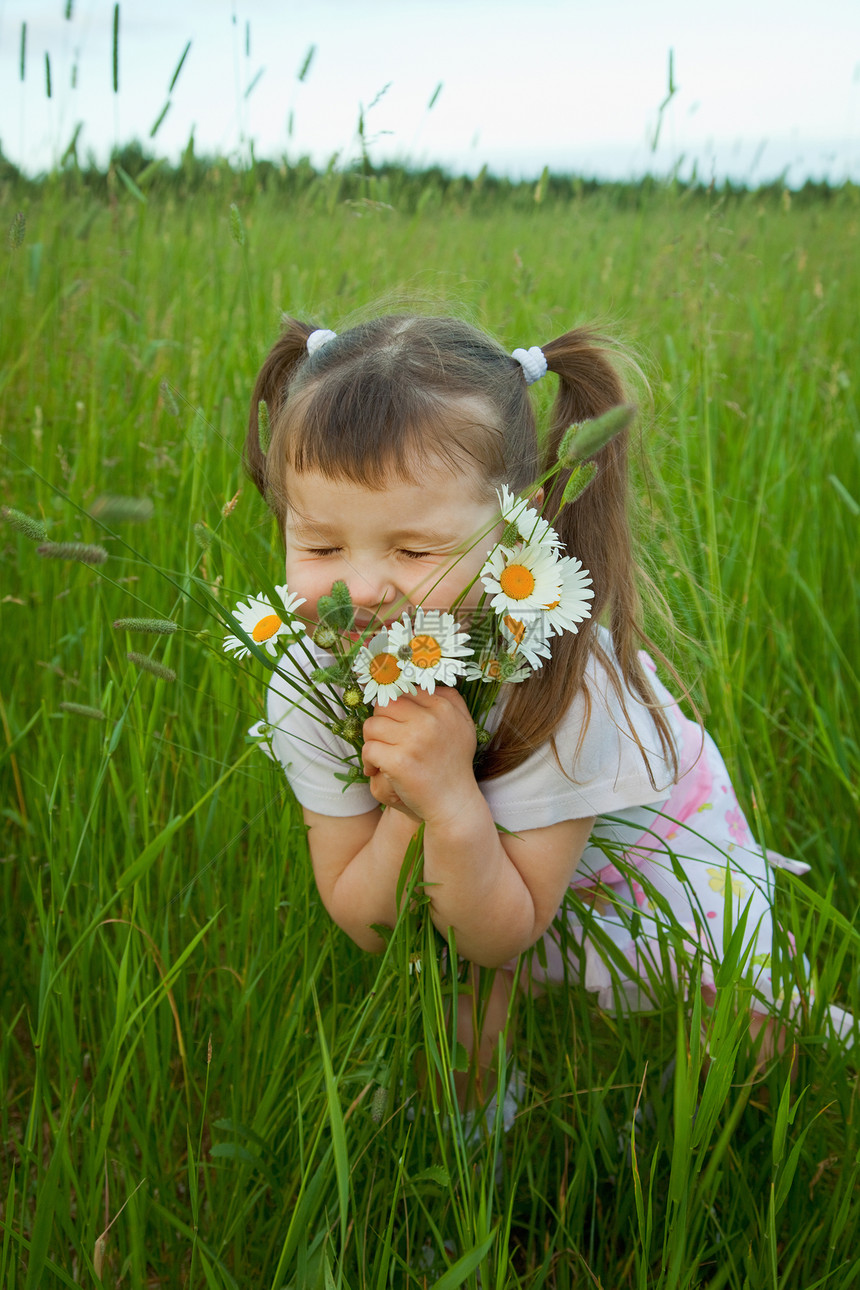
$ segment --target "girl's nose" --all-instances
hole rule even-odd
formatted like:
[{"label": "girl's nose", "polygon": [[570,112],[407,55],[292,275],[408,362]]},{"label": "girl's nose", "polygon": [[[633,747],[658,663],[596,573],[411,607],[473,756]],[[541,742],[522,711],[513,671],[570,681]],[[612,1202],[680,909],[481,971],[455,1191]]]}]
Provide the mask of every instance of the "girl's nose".
[{"label": "girl's nose", "polygon": [[375,613],[383,606],[394,603],[397,598],[397,593],[392,583],[383,574],[360,569],[349,581],[350,594],[356,607]]}]

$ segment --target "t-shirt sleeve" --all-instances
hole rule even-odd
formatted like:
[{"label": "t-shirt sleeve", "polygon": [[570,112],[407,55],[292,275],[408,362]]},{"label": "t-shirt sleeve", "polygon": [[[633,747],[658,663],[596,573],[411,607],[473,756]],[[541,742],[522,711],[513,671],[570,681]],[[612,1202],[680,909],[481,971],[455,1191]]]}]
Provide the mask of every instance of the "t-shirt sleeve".
[{"label": "t-shirt sleeve", "polygon": [[327,816],[346,817],[365,813],[378,805],[366,784],[356,783],[348,785],[335,777],[337,772],[344,773],[356,762],[354,749],[333,733],[325,723],[310,715],[315,710],[309,699],[303,696],[302,688],[312,689],[307,677],[292,655],[284,655],[281,666],[297,684],[292,684],[275,672],[270,683],[267,696],[268,735],[273,756],[282,766],[297,799],[303,807]]},{"label": "t-shirt sleeve", "polygon": [[[555,750],[549,740],[537,748],[518,768],[480,785],[497,824],[513,832],[591,816],[609,815],[633,807],[658,805],[667,799],[673,783],[673,765],[662,749],[652,715],[642,701],[625,689],[623,704],[611,684],[605,669],[595,661],[590,667],[587,680],[591,706],[582,694],[578,695],[555,734]],[[675,738],[676,749],[680,747],[677,705],[654,677],[651,683]]]}]

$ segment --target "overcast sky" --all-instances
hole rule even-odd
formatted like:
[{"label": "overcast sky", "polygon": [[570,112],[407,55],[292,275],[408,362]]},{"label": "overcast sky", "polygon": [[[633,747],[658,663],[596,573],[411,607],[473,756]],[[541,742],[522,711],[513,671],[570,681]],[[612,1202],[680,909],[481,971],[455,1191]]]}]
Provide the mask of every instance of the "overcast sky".
[{"label": "overcast sky", "polygon": [[[536,176],[543,168],[609,177],[690,172],[695,161],[699,176],[762,182],[788,169],[790,183],[809,177],[860,180],[860,2],[854,0],[664,0],[221,0],[125,0],[120,4],[119,93],[113,92],[111,0],[0,0],[0,145],[7,156],[30,172],[46,169],[62,155],[78,121],[84,122],[78,155],[93,151],[102,162],[114,143],[147,138],[168,99],[168,88],[187,42],[192,43],[152,149],[176,157],[194,129],[197,150],[246,158],[251,140],[258,156],[295,158],[307,152],[319,164],[356,156],[359,108],[365,107],[369,154],[475,173],[484,163],[500,174]],[[670,48],[677,91],[663,114],[657,150],[651,150],[661,102],[667,94]],[[26,22],[24,81],[20,79],[22,24]],[[312,45],[316,49],[303,82],[298,75]],[[51,62],[51,99],[46,94],[46,54]]]}]

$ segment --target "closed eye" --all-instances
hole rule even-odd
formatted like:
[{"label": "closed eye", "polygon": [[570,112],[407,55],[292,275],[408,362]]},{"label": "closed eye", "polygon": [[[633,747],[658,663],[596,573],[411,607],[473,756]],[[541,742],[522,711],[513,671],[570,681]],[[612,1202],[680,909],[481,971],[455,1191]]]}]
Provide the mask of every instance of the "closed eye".
[{"label": "closed eye", "polygon": [[426,552],[418,552],[406,550],[402,550],[400,553],[404,558],[412,560],[423,560],[429,558],[430,553]]},{"label": "closed eye", "polygon": [[316,557],[327,557],[337,554],[340,548],[334,547],[326,548],[308,549],[307,554]]}]

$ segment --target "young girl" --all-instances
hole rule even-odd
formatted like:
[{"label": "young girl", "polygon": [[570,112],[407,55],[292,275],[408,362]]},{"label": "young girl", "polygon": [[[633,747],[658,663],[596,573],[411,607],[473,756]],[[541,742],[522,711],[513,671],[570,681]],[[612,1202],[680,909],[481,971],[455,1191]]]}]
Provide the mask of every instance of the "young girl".
[{"label": "young girl", "polygon": [[[498,489],[526,495],[550,518],[565,546],[590,572],[594,592],[591,621],[552,640],[552,654],[525,682],[504,687],[492,739],[475,768],[476,730],[458,690],[442,685],[377,707],[364,724],[363,762],[369,782],[344,786],[334,775],[351,749],[304,712],[276,675],[267,697],[272,746],[304,811],[316,883],[329,914],[363,949],[383,948],[373,924],[395,924],[397,878],[418,823],[424,821],[424,881],[435,926],[476,966],[498,968],[480,1049],[485,1063],[504,1020],[511,973],[519,955],[532,950],[532,979],[579,981],[606,1008],[653,1006],[655,983],[682,974],[678,943],[702,961],[702,985],[711,992],[728,936],[751,988],[753,1034],[795,993],[792,966],[772,962],[772,864],[806,870],[756,846],[713,740],[683,714],[657,678],[638,617],[637,574],[628,521],[626,431],[596,454],[596,478],[578,499],[560,508],[566,475],[556,478],[546,499],[535,484],[553,463],[565,429],[624,402],[624,388],[600,339],[580,329],[513,356],[480,331],[453,318],[383,317],[338,335],[289,319],[260,372],[253,395],[245,459],[252,478],[275,512],[285,537],[287,588],[306,602],[301,611],[313,632],[320,598],[343,579],[356,607],[356,635],[364,639],[416,608],[456,610],[461,624],[482,594],[478,571],[504,531]],[[549,432],[541,455],[528,385],[549,370],[559,381]],[[269,410],[271,438],[263,455],[256,412],[264,400]],[[305,648],[290,650],[287,664],[298,674],[308,670]],[[853,1019],[833,1008],[834,1029],[847,1034]],[[560,910],[569,888],[583,898]]]}]

